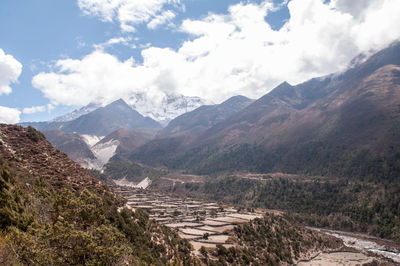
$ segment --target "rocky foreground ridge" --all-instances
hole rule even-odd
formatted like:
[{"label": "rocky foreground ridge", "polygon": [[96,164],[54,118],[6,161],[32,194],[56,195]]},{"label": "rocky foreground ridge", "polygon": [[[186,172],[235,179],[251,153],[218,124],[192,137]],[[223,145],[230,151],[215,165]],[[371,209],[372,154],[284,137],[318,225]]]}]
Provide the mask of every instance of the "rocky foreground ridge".
[{"label": "rocky foreground ridge", "polygon": [[2,160],[10,163],[16,168],[26,171],[34,177],[39,178],[43,178],[54,187],[59,188],[66,186],[70,186],[76,191],[80,191],[86,188],[94,189],[99,192],[112,192],[109,188],[93,177],[85,170],[77,164],[72,161],[66,154],[53,147],[45,138],[43,134],[30,127],[24,128],[19,126],[7,125],[2,124],[0,127],[0,153]]},{"label": "rocky foreground ridge", "polygon": [[179,238],[176,233],[150,219],[146,213],[140,210],[132,211],[123,207],[125,201],[113,193],[111,189],[93,177],[81,167],[48,143],[41,133],[30,127],[26,128],[10,125],[0,125],[0,265],[142,265],[193,264],[194,259],[190,256],[190,246],[188,242]]}]

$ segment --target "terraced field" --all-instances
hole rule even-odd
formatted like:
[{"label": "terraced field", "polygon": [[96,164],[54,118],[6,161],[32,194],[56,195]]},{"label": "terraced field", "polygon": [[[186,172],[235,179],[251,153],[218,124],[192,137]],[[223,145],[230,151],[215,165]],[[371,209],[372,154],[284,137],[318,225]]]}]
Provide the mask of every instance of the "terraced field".
[{"label": "terraced field", "polygon": [[133,209],[140,208],[146,210],[152,218],[168,227],[176,229],[181,237],[189,240],[197,253],[202,246],[212,248],[219,244],[221,244],[227,248],[232,246],[227,232],[232,229],[236,225],[245,223],[255,218],[264,216],[262,210],[255,210],[251,212],[244,210],[239,211],[233,207],[223,206],[213,202],[200,201],[187,198],[182,198],[167,194],[149,190],[141,190],[125,187],[117,187],[116,192],[127,199],[127,206]]},{"label": "terraced field", "polygon": [[[242,208],[239,210],[231,206],[219,204],[214,202],[182,197],[174,194],[152,190],[148,190],[131,187],[124,187],[116,186],[113,190],[128,200],[126,206],[132,209],[140,208],[147,211],[150,217],[162,224],[177,231],[180,237],[188,240],[193,246],[193,253],[201,257],[200,252],[201,247],[210,248],[215,248],[219,243],[226,248],[236,245],[231,240],[229,232],[237,225],[246,223],[256,218],[261,217],[268,211],[276,215],[283,214],[275,210],[255,209],[250,211]],[[345,239],[336,230],[334,235],[331,231],[309,228],[325,234],[332,235],[343,240],[345,246],[352,249],[345,252],[340,251],[318,252],[298,261],[298,265],[336,265],[340,264],[349,265],[357,265],[367,263],[373,263],[375,259],[379,262],[387,261],[382,265],[394,265],[399,262],[396,251],[391,252],[389,256],[382,254],[375,251],[387,250],[389,245],[381,245],[379,249],[365,249],[364,245],[358,246],[354,246],[353,242],[367,243],[369,248],[370,242],[357,238]],[[386,256],[386,260],[380,260]],[[395,264],[389,263],[387,259]]]}]

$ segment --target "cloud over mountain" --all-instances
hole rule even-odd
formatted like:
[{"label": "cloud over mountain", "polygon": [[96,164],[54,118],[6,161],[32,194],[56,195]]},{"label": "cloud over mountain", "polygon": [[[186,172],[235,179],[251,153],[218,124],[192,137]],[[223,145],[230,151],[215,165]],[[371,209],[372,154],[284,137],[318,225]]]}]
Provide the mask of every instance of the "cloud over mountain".
[{"label": "cloud over mountain", "polygon": [[[312,77],[324,75],[346,69],[351,59],[361,53],[367,53],[381,48],[400,38],[400,7],[397,0],[363,0],[361,4],[350,4],[349,1],[333,0],[328,3],[321,0],[292,0],[287,5],[290,15],[288,21],[278,30],[272,28],[265,18],[279,8],[270,1],[256,3],[249,1],[230,6],[226,14],[212,14],[200,19],[185,19],[180,26],[180,30],[191,37],[176,49],[168,48],[150,47],[142,50],[143,62],[136,62],[133,58],[123,61],[104,51],[95,51],[79,59],[64,59],[57,61],[55,71],[47,73],[39,73],[31,82],[54,104],[85,105],[91,102],[106,103],[133,93],[143,93],[149,98],[162,98],[164,94],[177,93],[189,96],[198,96],[216,102],[220,102],[231,96],[240,94],[253,98],[263,95],[284,80],[294,84],[304,81]],[[105,21],[117,21],[127,29],[139,23],[149,23],[166,10],[166,5],[177,5],[180,1],[139,1],[135,6],[133,1],[104,0],[100,1],[79,0],[79,5],[85,13],[98,16]]]}]

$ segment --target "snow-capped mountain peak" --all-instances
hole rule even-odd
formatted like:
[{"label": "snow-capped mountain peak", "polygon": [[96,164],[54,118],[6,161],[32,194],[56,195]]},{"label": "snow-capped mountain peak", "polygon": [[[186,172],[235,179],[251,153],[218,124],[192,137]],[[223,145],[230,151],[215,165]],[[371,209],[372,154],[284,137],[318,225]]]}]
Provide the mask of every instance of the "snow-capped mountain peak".
[{"label": "snow-capped mountain peak", "polygon": [[155,120],[161,124],[161,125],[166,126],[170,121],[178,116],[195,109],[203,105],[211,103],[199,97],[193,97],[181,95],[174,94],[170,94],[160,95],[160,97],[154,98],[149,99],[148,95],[142,93],[140,94],[134,94],[129,97],[125,100],[131,107],[143,115],[151,118]]},{"label": "snow-capped mountain peak", "polygon": [[[199,97],[194,97],[175,94],[158,95],[158,97],[151,97],[147,94],[143,93],[136,93],[122,99],[131,107],[145,117],[149,117],[159,122],[162,126],[166,126],[171,120],[187,112],[189,112],[205,104],[214,104]],[[92,103],[65,115],[60,116],[50,121],[51,122],[66,122],[71,121],[83,115],[85,115],[105,105],[102,104]]]}]

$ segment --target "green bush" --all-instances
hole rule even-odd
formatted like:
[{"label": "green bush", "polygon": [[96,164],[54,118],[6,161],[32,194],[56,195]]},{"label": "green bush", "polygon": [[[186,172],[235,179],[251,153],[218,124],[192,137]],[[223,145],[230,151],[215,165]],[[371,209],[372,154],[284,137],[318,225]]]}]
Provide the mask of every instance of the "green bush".
[{"label": "green bush", "polygon": [[140,210],[133,211],[126,209],[118,211],[120,200],[111,194],[101,194],[85,189],[79,192],[66,188],[56,190],[40,178],[32,182],[30,191],[24,190],[22,172],[16,172],[6,167],[0,167],[0,227],[8,235],[6,246],[12,247],[18,259],[19,263],[31,265],[106,265],[131,264],[162,265],[178,263],[189,264],[194,261],[190,255],[191,248],[188,241],[180,239],[177,234],[149,219],[148,215]]},{"label": "green bush", "polygon": [[28,138],[35,142],[37,142],[41,140],[45,140],[45,136],[40,132],[38,131],[34,128],[30,126],[28,126],[26,130],[26,135],[27,133]]}]

